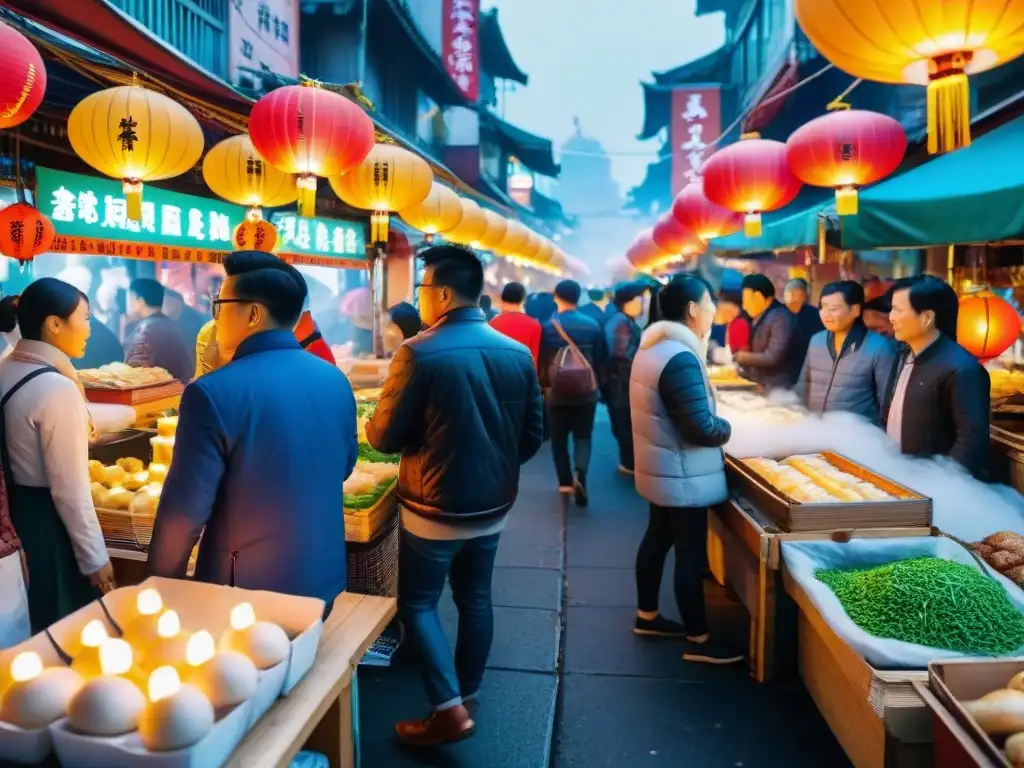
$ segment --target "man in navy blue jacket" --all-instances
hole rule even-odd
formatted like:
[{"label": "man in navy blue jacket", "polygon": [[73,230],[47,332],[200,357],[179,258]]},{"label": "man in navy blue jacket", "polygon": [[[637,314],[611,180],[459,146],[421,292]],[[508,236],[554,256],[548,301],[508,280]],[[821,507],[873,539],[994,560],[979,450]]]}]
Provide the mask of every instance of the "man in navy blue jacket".
[{"label": "man in navy blue jacket", "polygon": [[218,345],[236,351],[230,363],[195,380],[186,387],[181,403],[175,453],[159,504],[149,555],[150,574],[183,579],[192,548],[203,534],[195,570],[196,580],[323,599],[328,609],[347,583],[342,484],[354,467],[357,455],[355,398],[342,371],[302,349],[292,330],[302,311],[307,289],[300,272],[270,254],[245,250],[231,254],[225,261],[227,277],[213,306]]},{"label": "man in navy blue jacket", "polygon": [[[560,493],[575,495],[577,506],[586,506],[588,499],[586,477],[590,460],[592,435],[599,393],[599,387],[583,392],[560,392],[556,382],[551,381],[552,367],[560,350],[568,346],[567,336],[583,356],[595,374],[595,383],[604,370],[607,353],[602,326],[582,312],[578,307],[581,294],[581,286],[573,280],[564,280],[555,285],[554,296],[558,312],[543,325],[539,366],[541,382],[544,387],[554,460]],[[573,437],[573,461],[569,462],[569,436]]]}]

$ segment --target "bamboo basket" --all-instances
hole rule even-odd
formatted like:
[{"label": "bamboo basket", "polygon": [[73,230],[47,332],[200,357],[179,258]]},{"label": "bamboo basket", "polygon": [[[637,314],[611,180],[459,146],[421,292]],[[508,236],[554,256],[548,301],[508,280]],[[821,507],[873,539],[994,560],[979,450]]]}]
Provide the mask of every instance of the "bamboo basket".
[{"label": "bamboo basket", "polygon": [[155,514],[134,514],[127,510],[116,510],[97,508],[96,513],[104,538],[108,545],[114,548],[129,548],[142,552],[147,552],[152,538],[155,519]]},{"label": "bamboo basket", "polygon": [[388,490],[378,500],[373,506],[365,509],[344,509],[346,541],[361,543],[367,543],[373,540],[386,525],[395,512],[397,500],[397,478]]}]

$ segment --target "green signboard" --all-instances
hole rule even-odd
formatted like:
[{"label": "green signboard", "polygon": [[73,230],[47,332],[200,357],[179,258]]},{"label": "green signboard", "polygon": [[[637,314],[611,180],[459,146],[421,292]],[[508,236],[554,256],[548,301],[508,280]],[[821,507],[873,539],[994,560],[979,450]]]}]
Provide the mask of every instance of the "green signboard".
[{"label": "green signboard", "polygon": [[36,171],[38,208],[53,221],[57,234],[70,238],[123,241],[198,250],[231,250],[233,230],[244,220],[245,208],[218,200],[172,192],[149,185],[144,186],[141,222],[127,220],[126,202],[119,182],[111,179],[83,175],[37,167]]},{"label": "green signboard", "polygon": [[271,220],[278,229],[278,249],[283,252],[313,256],[329,259],[366,259],[366,227],[364,222],[336,219],[301,217],[293,213],[276,213],[271,216]]}]

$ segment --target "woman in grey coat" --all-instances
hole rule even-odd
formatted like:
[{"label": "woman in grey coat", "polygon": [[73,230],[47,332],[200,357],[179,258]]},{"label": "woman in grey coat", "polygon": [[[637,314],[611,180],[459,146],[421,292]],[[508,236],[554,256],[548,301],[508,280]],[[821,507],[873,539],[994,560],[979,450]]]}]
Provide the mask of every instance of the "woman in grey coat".
[{"label": "woman in grey coat", "polygon": [[814,414],[828,411],[846,411],[856,413],[876,425],[880,422],[887,386],[898,357],[896,346],[880,334],[867,329],[861,317],[864,301],[864,289],[854,281],[845,280],[830,283],[822,290],[819,301],[822,320],[826,330],[815,335],[811,340],[797,387],[802,402]]},{"label": "woman in grey coat", "polygon": [[[724,501],[728,496],[722,446],[730,439],[730,424],[716,415],[714,398],[705,366],[706,343],[716,311],[707,285],[697,277],[678,275],[659,294],[660,319],[644,331],[631,371],[630,392],[637,492],[650,502],[649,524],[639,548],[636,563],[638,607],[634,633],[645,636],[675,637],[684,641],[684,660],[718,664],[742,661],[743,655],[725,647],[707,632],[702,578],[706,556],[707,506]],[[684,625],[669,620],[659,614],[658,599],[666,555],[675,547],[675,594]]]}]

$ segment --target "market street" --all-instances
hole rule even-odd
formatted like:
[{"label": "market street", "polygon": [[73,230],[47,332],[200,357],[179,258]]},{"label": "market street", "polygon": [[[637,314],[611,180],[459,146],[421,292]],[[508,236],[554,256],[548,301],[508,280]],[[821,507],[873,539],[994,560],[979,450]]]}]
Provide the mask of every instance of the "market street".
[{"label": "market street", "polygon": [[[635,608],[634,557],[647,520],[646,504],[633,492],[631,480],[615,472],[616,452],[603,406],[599,411],[590,483],[592,501],[586,510],[560,511],[548,445],[523,470],[519,498],[502,537],[494,579],[496,633],[475,738],[429,755],[416,755],[399,746],[393,736],[393,722],[420,714],[427,703],[420,678],[406,652],[392,669],[359,668],[363,766],[457,766],[487,768],[584,768],[649,766],[653,768],[778,768],[841,768],[849,763],[799,682],[759,685],[749,678],[744,664],[727,667],[683,663],[673,642],[641,641],[630,632]],[[746,644],[746,612],[717,585],[707,584],[709,612],[713,626],[727,629],[737,643]],[[669,566],[662,586],[661,609],[677,619]],[[442,602],[442,617],[452,641],[458,616],[448,597]]]}]

